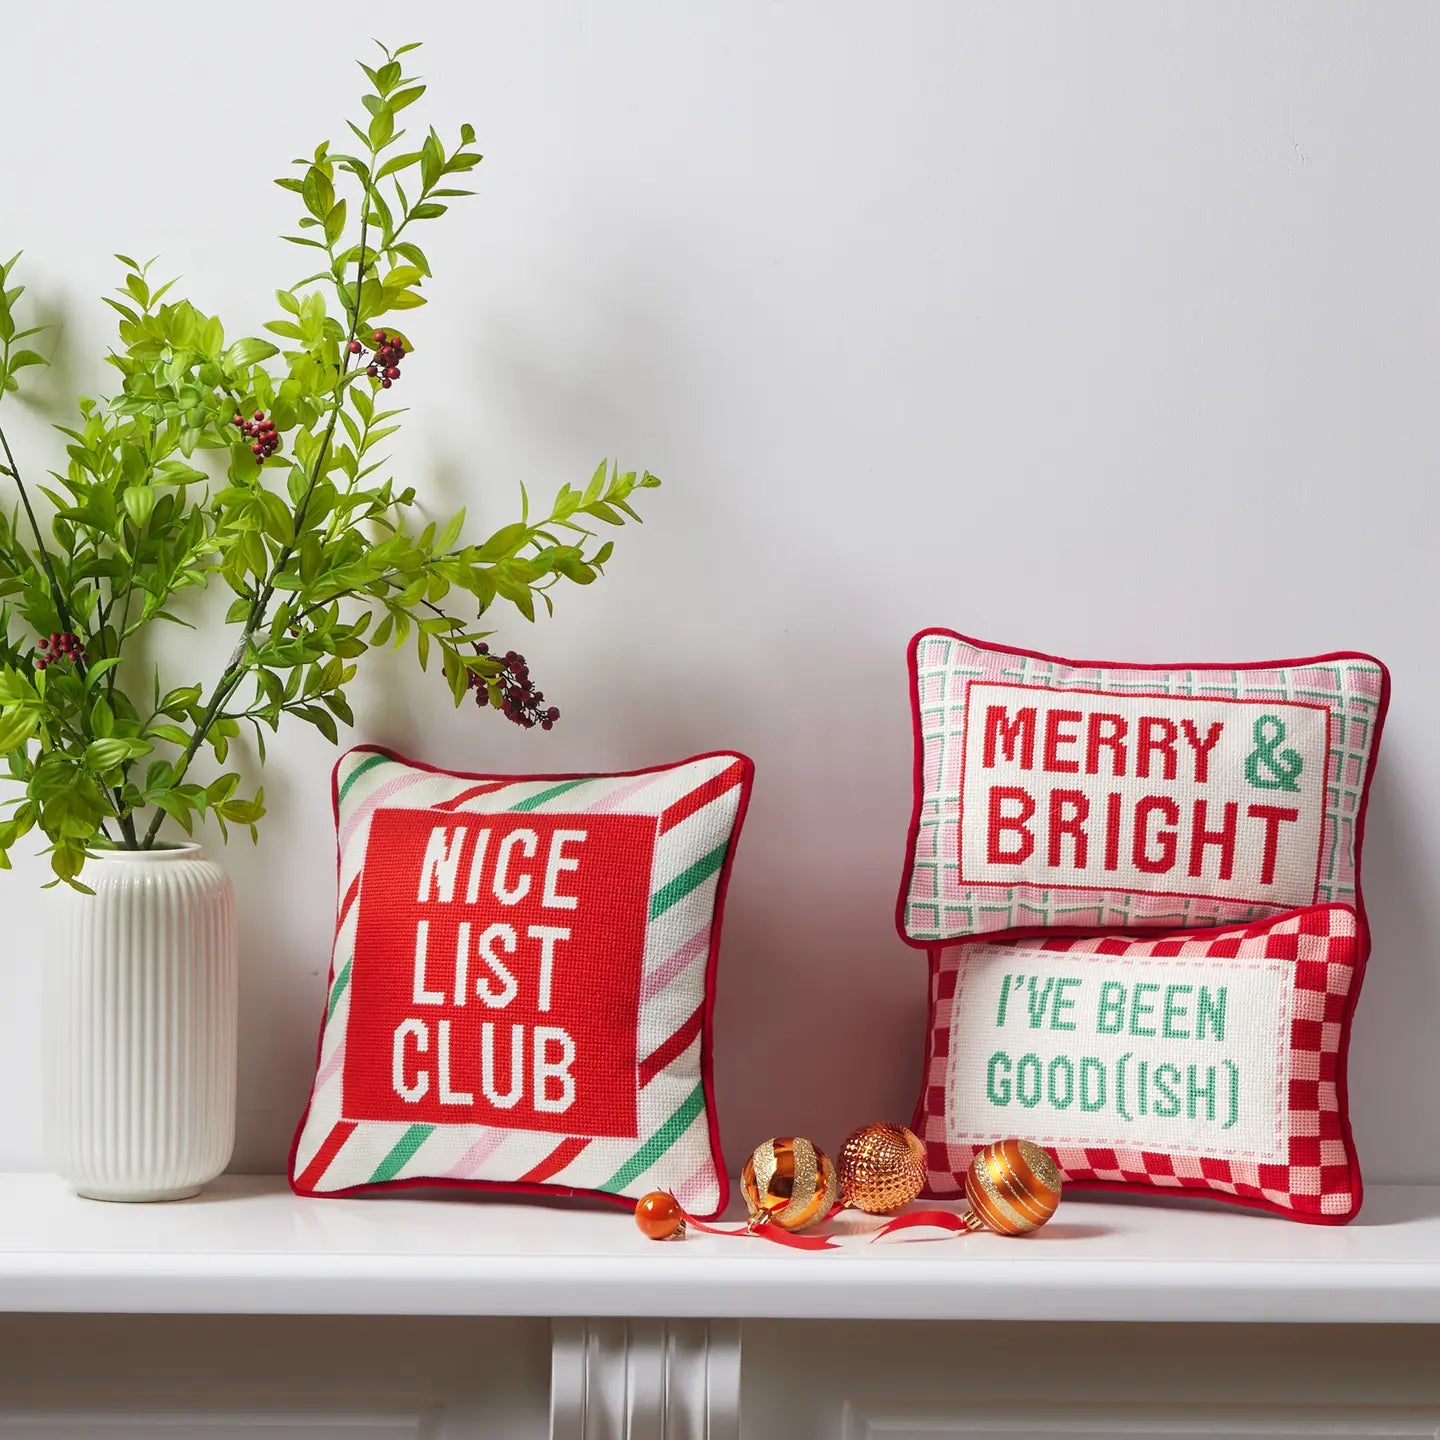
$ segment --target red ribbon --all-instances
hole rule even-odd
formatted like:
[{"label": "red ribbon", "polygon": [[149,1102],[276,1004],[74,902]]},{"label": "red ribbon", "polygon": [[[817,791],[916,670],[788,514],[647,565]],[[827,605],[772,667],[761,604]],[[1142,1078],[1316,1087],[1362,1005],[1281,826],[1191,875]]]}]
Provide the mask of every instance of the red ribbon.
[{"label": "red ribbon", "polygon": [[888,1222],[872,1235],[870,1243],[897,1232],[919,1227],[939,1228],[955,1234],[967,1234],[968,1228],[963,1219],[952,1211],[932,1209],[911,1212],[900,1216]]},{"label": "red ribbon", "polygon": [[812,1251],[839,1248],[831,1238],[825,1236],[797,1234],[787,1231],[772,1221],[764,1220],[737,1228],[717,1227],[695,1219],[682,1210],[687,1226],[712,1235],[743,1238],[756,1237],[790,1248]]}]

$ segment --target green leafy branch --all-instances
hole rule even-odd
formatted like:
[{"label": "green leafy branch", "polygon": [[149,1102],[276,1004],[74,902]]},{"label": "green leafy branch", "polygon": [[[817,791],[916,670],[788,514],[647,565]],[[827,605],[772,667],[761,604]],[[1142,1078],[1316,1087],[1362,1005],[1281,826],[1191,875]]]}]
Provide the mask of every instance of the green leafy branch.
[{"label": "green leafy branch", "polygon": [[[534,520],[522,486],[520,519],[479,540],[465,540],[465,514],[420,524],[415,487],[395,484],[382,449],[405,412],[381,406],[416,348],[399,318],[424,306],[432,269],[415,235],[470,192],[454,183],[482,162],[468,124],[450,144],[432,127],[411,137],[403,126],[427,87],[403,71],[404,46],[365,66],[364,118],[346,123],[360,147],[351,154],[322,144],[277,182],[304,207],[290,242],[323,258],[319,268],[275,294],[280,313],[257,335],[228,340],[223,322],[152,278],[152,265],[121,254],[122,286],[105,301],[117,314],[118,343],[107,360],[120,379],[115,395],[80,399],[74,423],[57,426],[65,458],[33,496],[0,425],[0,483],[14,498],[0,505],[0,754],[19,790],[0,824],[0,868],[22,835],[43,832],[57,879],[76,884],[89,849],[108,842],[134,849],[157,845],[167,815],[188,835],[205,818],[254,830],[264,813],[264,791],[241,795],[242,775],[225,767],[234,741],[248,728],[263,764],[267,738],[288,714],[314,726],[333,742],[354,717],[346,691],[368,649],[413,644],[422,670],[436,654],[455,704],[470,695],[501,709],[512,677],[487,648],[491,608],[503,601],[531,621],[560,581],[591,584],[613,553],[588,527],[638,521],[634,494],[659,480],[602,463],[583,490],[563,484],[545,516]],[[226,619],[236,635],[214,680],[167,685],[141,645],[154,626],[185,625],[185,597],[218,582],[233,592]],[[14,259],[0,267],[0,401],[20,388],[22,371],[47,363],[18,323]],[[207,753],[220,773],[199,781],[195,767]]]}]

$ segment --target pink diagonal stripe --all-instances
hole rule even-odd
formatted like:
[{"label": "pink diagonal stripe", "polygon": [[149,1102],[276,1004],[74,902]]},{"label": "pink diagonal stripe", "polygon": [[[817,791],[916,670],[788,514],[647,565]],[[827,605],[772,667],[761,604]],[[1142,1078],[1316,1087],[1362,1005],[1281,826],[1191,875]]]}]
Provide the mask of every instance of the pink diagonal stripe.
[{"label": "pink diagonal stripe", "polygon": [[399,776],[383,783],[363,801],[346,822],[340,833],[339,842],[342,849],[346,846],[360,824],[380,804],[398,792],[412,787],[428,779],[428,775],[417,775],[412,773]]},{"label": "pink diagonal stripe", "polygon": [[471,1178],[480,1165],[503,1143],[507,1132],[487,1128],[481,1136],[455,1163],[441,1178],[460,1179]]},{"label": "pink diagonal stripe", "polygon": [[663,989],[706,950],[710,933],[710,926],[708,920],[699,931],[653,968],[646,971],[642,979],[640,998],[642,1004]]},{"label": "pink diagonal stripe", "polygon": [[673,1193],[683,1209],[697,1208],[701,1200],[713,1205],[713,1199],[716,1189],[716,1174],[713,1160],[708,1157],[700,1167],[680,1185],[675,1188]]},{"label": "pink diagonal stripe", "polygon": [[333,1075],[343,1064],[346,1045],[344,1036],[332,1055],[317,1074],[312,1093],[318,1094]]},{"label": "pink diagonal stripe", "polygon": [[612,811],[622,802],[666,776],[672,772],[657,772],[636,777],[631,784],[618,788],[585,808],[589,813],[604,813]]}]

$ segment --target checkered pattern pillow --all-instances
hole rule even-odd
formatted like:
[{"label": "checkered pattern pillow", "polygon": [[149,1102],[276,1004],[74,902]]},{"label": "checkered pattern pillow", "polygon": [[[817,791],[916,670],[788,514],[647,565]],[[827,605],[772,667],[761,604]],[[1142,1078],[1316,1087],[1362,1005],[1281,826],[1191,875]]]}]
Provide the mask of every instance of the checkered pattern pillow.
[{"label": "checkered pattern pillow", "polygon": [[1389,690],[1386,668],[1366,655],[1340,654],[1256,665],[1120,666],[1106,662],[1075,662],[977,642],[947,630],[916,635],[909,650],[916,742],[916,794],[898,915],[901,936],[918,947],[981,933],[1199,927],[1248,922],[1316,903],[1347,902],[1364,914],[1359,881],[1366,801]]},{"label": "checkered pattern pillow", "polygon": [[622,1198],[663,1186],[700,1217],[719,1213],[729,1196],[711,1093],[711,1018],[723,899],[753,774],[748,758],[726,752],[626,775],[520,777],[448,773],[369,746],[343,755],[334,772],[339,908],[314,1087],[292,1149],[290,1183],[302,1195],[341,1195],[383,1187],[436,1184]]},{"label": "checkered pattern pillow", "polygon": [[1359,1211],[1362,1185],[1348,1121],[1345,1064],[1352,1016],[1369,944],[1362,925],[1350,907],[1328,904],[1246,927],[1141,939],[1116,937],[968,942],[931,951],[931,1010],[924,1086],[913,1127],[926,1143],[931,1195],[958,1195],[975,1150],[1000,1137],[1030,1138],[1054,1153],[1068,1183],[1085,1188],[1210,1195],[1316,1223],[1345,1223]]}]

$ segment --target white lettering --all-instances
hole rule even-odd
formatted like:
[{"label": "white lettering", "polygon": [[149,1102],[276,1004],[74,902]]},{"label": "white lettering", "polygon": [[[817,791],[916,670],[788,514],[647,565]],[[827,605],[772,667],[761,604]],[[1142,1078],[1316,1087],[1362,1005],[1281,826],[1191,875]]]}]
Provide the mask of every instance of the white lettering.
[{"label": "white lettering", "polygon": [[414,1003],[418,1005],[442,1005],[445,999],[443,992],[425,989],[426,977],[425,972],[428,947],[428,921],[422,920],[417,923],[412,995]]},{"label": "white lettering", "polygon": [[578,903],[578,897],[558,893],[556,887],[558,877],[561,872],[579,870],[580,858],[564,856],[564,846],[568,843],[582,844],[588,837],[588,832],[581,830],[556,830],[551,838],[545,874],[543,904],[550,908],[575,909]]},{"label": "white lettering", "polygon": [[[537,1027],[533,1034],[534,1108],[538,1112],[561,1113],[570,1108],[575,1098],[575,1083],[570,1071],[576,1052],[574,1041],[564,1029],[557,1027]],[[552,1041],[560,1046],[561,1058],[555,1062],[547,1058],[547,1050]],[[548,1092],[548,1082],[558,1077],[561,1087],[560,1094],[552,1098]]]},{"label": "white lettering", "polygon": [[479,975],[476,981],[476,993],[488,1008],[505,1008],[518,994],[518,983],[513,973],[496,954],[493,948],[497,940],[507,954],[514,954],[517,944],[516,932],[509,925],[497,922],[488,927],[479,940],[480,954],[501,986],[498,990],[492,989],[487,976]]},{"label": "white lettering", "polygon": [[541,959],[537,1009],[543,1013],[551,1009],[552,974],[554,957],[554,946],[559,941],[569,941],[572,932],[567,928],[540,926],[531,926],[528,930],[528,938],[541,940]]},{"label": "white lettering", "polygon": [[498,848],[494,881],[494,894],[501,903],[513,906],[528,893],[531,887],[531,875],[523,872],[518,876],[513,889],[508,886],[507,875],[512,854],[517,844],[521,847],[526,859],[533,859],[537,853],[538,837],[534,831],[527,829],[514,830],[502,840]]},{"label": "white lettering", "polygon": [[437,826],[431,830],[422,864],[419,885],[418,902],[424,904],[430,899],[432,889],[436,891],[438,900],[449,902],[453,897],[456,874],[466,834],[466,827],[456,827],[447,850],[446,828]]},{"label": "white lettering", "polygon": [[392,1084],[396,1094],[406,1102],[415,1103],[421,1100],[429,1089],[429,1075],[422,1070],[418,1071],[414,1085],[407,1084],[405,1077],[405,1040],[407,1036],[414,1037],[416,1051],[420,1054],[427,1054],[429,1046],[428,1028],[423,1021],[416,1019],[407,1019],[395,1030],[392,1053]]}]

